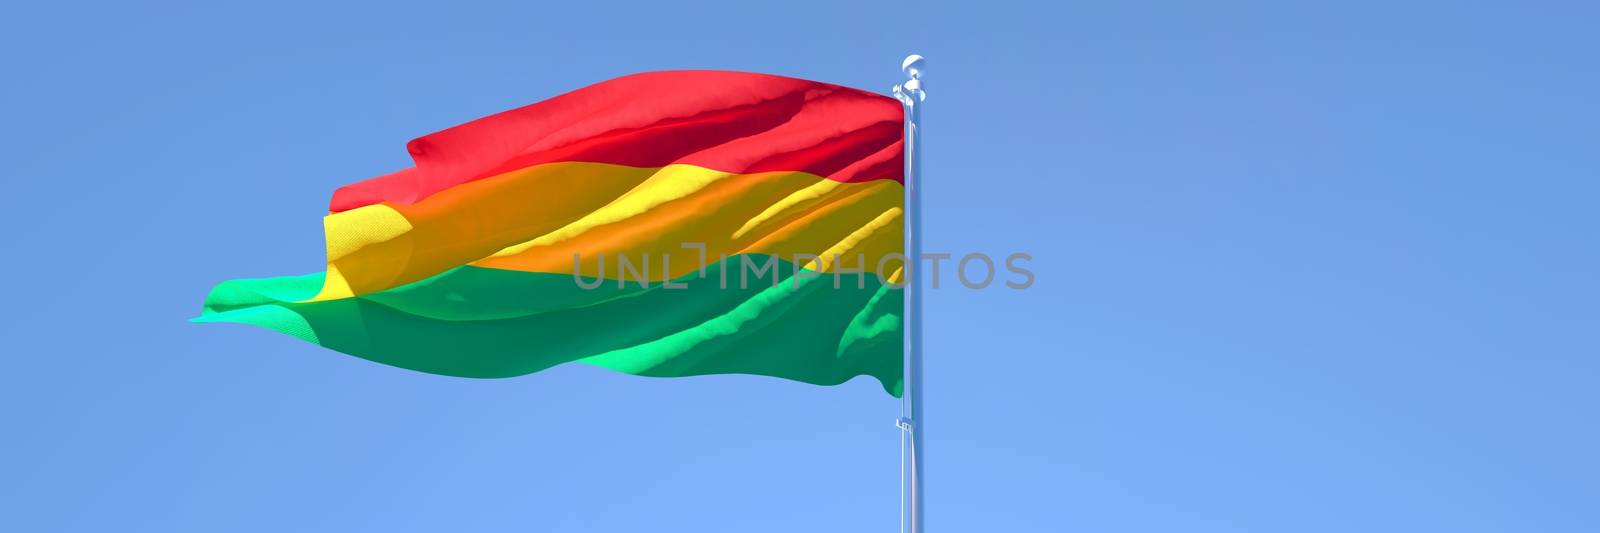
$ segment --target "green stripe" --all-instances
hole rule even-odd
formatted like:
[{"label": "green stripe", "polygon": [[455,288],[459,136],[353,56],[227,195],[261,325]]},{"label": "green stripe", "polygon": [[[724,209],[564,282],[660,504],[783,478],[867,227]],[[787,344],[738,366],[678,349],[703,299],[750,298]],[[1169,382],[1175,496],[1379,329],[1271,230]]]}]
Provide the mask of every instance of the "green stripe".
[{"label": "green stripe", "polygon": [[379,293],[332,301],[300,303],[320,290],[323,275],[227,281],[213,289],[197,322],[235,322],[276,330],[342,352],[389,365],[443,375],[489,378],[523,375],[566,362],[579,361],[632,374],[663,377],[735,373],[773,376],[821,385],[836,385],[859,375],[873,376],[893,395],[900,396],[902,291],[867,273],[864,289],[853,274],[840,278],[808,271],[795,278],[796,265],[780,259],[764,277],[742,268],[745,260],[762,265],[770,256],[737,256],[680,279],[681,289],[605,280],[599,288],[585,289],[569,274],[535,273],[464,266],[418,282]]}]

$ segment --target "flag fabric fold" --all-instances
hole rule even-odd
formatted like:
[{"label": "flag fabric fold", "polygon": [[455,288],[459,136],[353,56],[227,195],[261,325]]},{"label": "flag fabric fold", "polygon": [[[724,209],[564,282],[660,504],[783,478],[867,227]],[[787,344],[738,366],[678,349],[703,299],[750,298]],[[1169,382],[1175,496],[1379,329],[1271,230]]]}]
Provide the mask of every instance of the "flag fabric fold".
[{"label": "flag fabric fold", "polygon": [[899,101],[835,85],[770,75],[714,71],[666,71],[621,77],[415,139],[407,145],[415,166],[337,189],[325,219],[327,270],[308,276],[227,281],[212,290],[197,321],[246,323],[279,331],[328,348],[382,363],[437,374],[486,378],[522,375],[567,362],[583,362],[634,374],[666,377],[730,373],[759,374],[830,386],[861,375],[874,377],[890,394],[900,394],[903,243],[903,115]]}]

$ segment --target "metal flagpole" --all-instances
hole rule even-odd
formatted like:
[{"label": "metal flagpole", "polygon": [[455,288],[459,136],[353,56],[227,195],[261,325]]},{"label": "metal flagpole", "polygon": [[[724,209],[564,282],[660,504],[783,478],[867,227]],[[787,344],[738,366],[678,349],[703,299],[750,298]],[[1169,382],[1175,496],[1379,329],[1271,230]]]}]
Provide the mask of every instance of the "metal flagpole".
[{"label": "metal flagpole", "polygon": [[902,532],[907,533],[924,533],[923,478],[924,425],[922,367],[922,297],[920,265],[922,249],[920,146],[920,112],[925,95],[921,79],[927,61],[920,55],[912,54],[903,61],[902,70],[909,79],[893,88],[894,95],[903,104],[905,112],[905,235],[907,260],[902,281],[905,285],[904,332],[905,351],[901,418],[896,422],[902,431]]}]

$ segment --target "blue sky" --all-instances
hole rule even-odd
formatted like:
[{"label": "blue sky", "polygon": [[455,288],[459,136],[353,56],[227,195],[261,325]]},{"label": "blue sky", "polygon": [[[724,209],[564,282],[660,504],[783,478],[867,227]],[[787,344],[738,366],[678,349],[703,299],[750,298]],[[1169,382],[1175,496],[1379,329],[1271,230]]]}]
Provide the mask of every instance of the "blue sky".
[{"label": "blue sky", "polygon": [[1320,8],[1265,2],[916,5],[798,2],[777,5],[374,3],[273,2],[242,6],[101,3],[12,5],[0,20],[4,112],[0,164],[9,199],[0,216],[8,304],[0,312],[7,344],[0,380],[0,530],[18,531],[890,531],[897,526],[897,403],[866,379],[829,389],[747,375],[655,380],[573,365],[511,380],[476,381],[417,374],[357,360],[259,329],[188,324],[210,285],[225,278],[305,273],[321,269],[320,217],[335,186],[405,166],[407,139],[623,73],[680,67],[764,71],[888,91],[907,52],[929,56],[925,209],[929,251],[1033,254],[1037,283],[1028,290],[943,288],[928,295],[928,518],[935,531],[1543,531],[1592,531],[1600,518],[1600,387],[1599,149],[1596,8],[1579,3],[1344,2]]}]

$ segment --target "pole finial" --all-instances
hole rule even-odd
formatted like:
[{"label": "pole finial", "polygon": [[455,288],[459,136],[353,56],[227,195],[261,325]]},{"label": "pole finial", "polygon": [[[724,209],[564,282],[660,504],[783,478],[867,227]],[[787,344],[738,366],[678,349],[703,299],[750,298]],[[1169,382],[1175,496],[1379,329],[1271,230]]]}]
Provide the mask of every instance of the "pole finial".
[{"label": "pole finial", "polygon": [[904,83],[895,85],[893,92],[897,99],[909,106],[926,100],[926,94],[923,88],[922,76],[926,71],[927,60],[919,54],[910,54],[903,60],[901,69],[909,79]]},{"label": "pole finial", "polygon": [[906,57],[902,64],[902,70],[908,78],[915,79],[920,79],[922,71],[926,66],[926,60],[923,56],[916,54],[911,54]]}]

